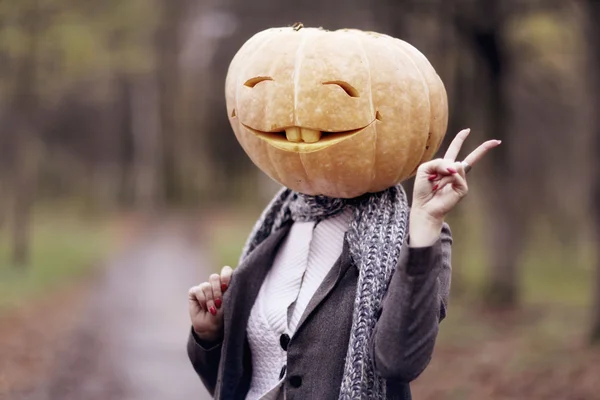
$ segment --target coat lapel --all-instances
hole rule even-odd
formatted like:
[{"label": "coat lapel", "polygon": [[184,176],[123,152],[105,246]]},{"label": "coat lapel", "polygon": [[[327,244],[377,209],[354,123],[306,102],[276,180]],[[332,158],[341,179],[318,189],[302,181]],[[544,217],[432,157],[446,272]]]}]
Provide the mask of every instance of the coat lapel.
[{"label": "coat lapel", "polygon": [[288,233],[291,226],[291,222],[274,232],[250,253],[246,259],[234,272],[229,288],[223,298],[224,310],[224,346],[222,352],[223,359],[221,361],[222,390],[219,397],[223,399],[236,399],[236,392],[243,374],[244,347],[246,342],[246,328],[250,313],[265,277],[272,265],[279,246]]},{"label": "coat lapel", "polygon": [[309,302],[301,317],[296,329],[295,336],[299,332],[302,326],[315,310],[322,303],[335,287],[336,285],[344,275],[352,263],[347,242],[344,240],[342,253],[321,284]]}]

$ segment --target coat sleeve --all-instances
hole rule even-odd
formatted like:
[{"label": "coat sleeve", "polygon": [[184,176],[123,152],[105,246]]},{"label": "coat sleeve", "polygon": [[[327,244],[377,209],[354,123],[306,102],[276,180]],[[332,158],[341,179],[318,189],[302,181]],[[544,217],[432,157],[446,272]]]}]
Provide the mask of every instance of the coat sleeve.
[{"label": "coat sleeve", "polygon": [[194,369],[209,392],[213,397],[216,389],[220,360],[222,343],[208,343],[204,342],[197,336],[192,327],[188,339],[187,348],[188,356]]},{"label": "coat sleeve", "polygon": [[406,242],[403,247],[398,267],[392,278],[382,305],[381,313],[375,328],[372,340],[372,351],[374,366],[379,375],[388,380],[406,383],[413,381],[425,370],[431,358],[437,336],[439,323],[445,318],[450,288],[451,274],[451,254],[452,236],[448,225],[444,224],[440,237],[436,243],[429,247],[411,248]]}]

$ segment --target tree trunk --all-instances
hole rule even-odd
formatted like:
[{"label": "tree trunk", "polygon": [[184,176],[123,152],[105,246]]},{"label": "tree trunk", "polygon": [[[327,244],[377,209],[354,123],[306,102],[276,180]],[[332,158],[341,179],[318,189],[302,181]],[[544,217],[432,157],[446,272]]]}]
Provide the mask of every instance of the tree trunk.
[{"label": "tree trunk", "polygon": [[10,206],[9,199],[9,187],[3,174],[4,173],[0,173],[0,230],[1,232],[6,225],[8,212]]},{"label": "tree trunk", "polygon": [[[595,142],[596,156],[600,150],[600,113],[597,111],[600,106],[600,43],[598,39],[600,36],[600,27],[598,23],[600,16],[600,2],[596,0],[588,0],[589,17],[588,24],[588,41],[590,48],[589,63],[591,79],[593,80],[591,94],[593,97],[592,102],[594,111],[593,116],[594,120],[592,126],[593,132],[592,136]],[[595,165],[591,167],[595,174],[594,178],[592,194],[592,210],[593,216],[592,223],[595,236],[595,243],[600,243],[600,163],[597,157],[593,158]],[[592,316],[591,339],[593,343],[600,343],[600,254],[597,254],[595,267],[596,275],[594,293],[594,302],[592,308]]]},{"label": "tree trunk", "polygon": [[[462,47],[460,43],[456,43],[453,47],[457,54],[453,55],[455,60],[451,74],[453,82],[447,86],[449,98],[449,106],[450,116],[447,132],[439,152],[438,157],[442,157],[449,144],[458,132],[468,126],[468,111],[473,105],[473,101],[468,90],[472,67],[472,59],[463,51],[461,51]],[[468,232],[469,228],[466,222],[467,220],[465,207],[462,205],[453,210],[449,217],[451,224],[451,229],[459,235]],[[453,270],[452,277],[452,291],[453,295],[460,295],[464,293],[465,286],[463,275],[463,269],[459,267]],[[467,260],[469,250],[467,245],[461,245],[457,242],[454,246],[458,246],[464,250],[455,252],[457,254],[465,254],[462,260]],[[451,34],[446,32],[446,46],[450,46],[448,38]],[[458,158],[462,160],[467,153],[463,150]],[[450,56],[446,54],[446,63],[451,64]]]},{"label": "tree trunk", "polygon": [[491,266],[485,301],[493,307],[510,308],[516,306],[518,301],[517,264],[523,238],[520,224],[523,220],[520,216],[520,209],[518,205],[518,192],[516,182],[518,175],[513,170],[507,141],[508,131],[508,101],[504,85],[506,78],[506,58],[499,44],[499,34],[497,30],[489,42],[489,52],[485,53],[488,69],[486,86],[489,91],[488,130],[492,138],[504,141],[506,147],[490,152],[493,185],[494,189],[486,191],[488,199],[488,207],[487,212],[490,218],[490,268]]},{"label": "tree trunk", "polygon": [[155,211],[159,194],[159,180],[161,124],[160,117],[158,85],[153,74],[139,77],[133,83],[131,102],[131,112],[132,122],[131,127],[133,139],[134,174],[134,199],[136,206],[145,211],[150,212]]},{"label": "tree trunk", "polygon": [[409,1],[403,0],[393,0],[389,1],[382,0],[373,3],[372,8],[375,20],[378,26],[382,27],[383,32],[388,34],[393,37],[407,41],[411,40],[408,38],[407,19],[411,17],[412,5]]},{"label": "tree trunk", "polygon": [[[486,300],[490,305],[502,307],[506,306],[510,307],[515,305],[517,301],[516,275],[517,249],[518,243],[515,242],[515,221],[516,211],[513,206],[515,193],[510,189],[511,183],[508,177],[510,165],[506,149],[502,148],[490,153],[490,158],[492,162],[492,177],[496,190],[488,192],[488,214],[490,218],[491,249],[490,272],[486,296]],[[489,119],[488,130],[493,138],[501,140],[506,137],[507,105],[503,85],[504,75],[500,67],[498,73],[489,75],[487,85],[489,92]]]},{"label": "tree trunk", "polygon": [[13,250],[12,261],[14,266],[23,267],[29,263],[30,247],[30,235],[31,217],[37,183],[37,175],[40,156],[40,148],[34,133],[35,128],[28,124],[23,124],[16,132],[18,142],[16,164],[13,186],[14,190],[13,217],[12,222]]},{"label": "tree trunk", "polygon": [[14,82],[12,109],[12,126],[16,148],[15,153],[13,175],[14,200],[13,205],[12,228],[13,249],[12,260],[14,265],[20,267],[26,266],[29,260],[31,216],[37,182],[37,174],[40,152],[40,144],[36,135],[39,114],[38,109],[38,99],[36,89],[36,67],[39,32],[39,11],[35,1],[31,8],[26,10],[22,16],[23,29],[28,35],[28,41],[25,52],[18,61],[18,67]]},{"label": "tree trunk", "polygon": [[173,202],[181,201],[185,185],[182,181],[181,167],[179,157],[180,148],[182,147],[180,129],[178,118],[180,111],[180,90],[181,78],[179,60],[181,44],[180,30],[186,4],[184,0],[163,0],[162,4],[164,17],[162,25],[157,32],[156,53],[160,108],[160,116],[162,139],[162,158],[165,200]]},{"label": "tree trunk", "polygon": [[457,18],[457,28],[472,48],[472,53],[476,54],[478,87],[481,91],[481,111],[485,113],[488,138],[503,140],[505,144],[501,148],[491,151],[485,160],[489,167],[490,186],[483,192],[486,200],[489,231],[489,269],[484,297],[486,305],[496,308],[512,308],[518,303],[517,262],[523,239],[521,227],[523,220],[518,202],[518,194],[517,186],[518,174],[513,170],[507,141],[509,125],[509,100],[505,89],[509,59],[501,37],[504,26],[504,20],[497,2],[491,1],[482,4],[486,9],[477,10],[481,18],[473,20]]}]

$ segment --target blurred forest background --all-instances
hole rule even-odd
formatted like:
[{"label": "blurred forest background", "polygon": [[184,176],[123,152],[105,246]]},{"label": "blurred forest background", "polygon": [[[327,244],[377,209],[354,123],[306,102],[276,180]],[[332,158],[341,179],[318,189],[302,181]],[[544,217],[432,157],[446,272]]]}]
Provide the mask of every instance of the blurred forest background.
[{"label": "blurred forest background", "polygon": [[[473,128],[464,154],[486,139],[501,139],[504,143],[470,173],[470,195],[449,218],[454,234],[452,303],[429,368],[414,384],[414,399],[600,399],[600,311],[600,170],[600,0],[343,0],[289,2],[270,0],[106,0],[98,3],[69,0],[0,0],[0,355],[0,398],[34,398],[32,388],[44,379],[47,399],[94,399],[93,395],[69,397],[63,390],[75,381],[63,376],[53,384],[57,344],[79,327],[87,311],[80,308],[104,273],[104,264],[136,245],[139,252],[109,270],[124,270],[139,263],[138,275],[116,279],[144,286],[155,269],[146,270],[148,250],[176,236],[171,227],[185,225],[187,243],[197,250],[199,278],[235,261],[249,230],[277,186],[254,167],[235,139],[225,112],[224,80],[230,60],[245,40],[262,29],[300,22],[332,30],[347,27],[383,32],[410,42],[427,56],[447,86],[451,115],[449,130],[440,154],[460,128]],[[180,306],[185,314],[186,287],[198,283],[181,274],[174,255],[170,271],[151,288],[162,291],[170,278],[182,283]],[[161,242],[143,241],[156,227],[167,230]],[[182,352],[187,328],[184,321],[180,334]],[[168,360],[155,359],[156,365],[168,368]],[[44,353],[30,345],[40,339]],[[100,398],[126,398],[104,393]],[[164,252],[178,252],[174,245]]]}]

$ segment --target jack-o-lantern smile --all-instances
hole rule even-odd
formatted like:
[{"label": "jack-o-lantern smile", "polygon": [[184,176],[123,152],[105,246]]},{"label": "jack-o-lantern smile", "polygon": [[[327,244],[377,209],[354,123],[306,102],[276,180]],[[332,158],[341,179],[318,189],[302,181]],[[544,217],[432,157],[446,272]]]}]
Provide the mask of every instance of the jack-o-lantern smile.
[{"label": "jack-o-lantern smile", "polygon": [[272,28],[256,34],[243,45],[230,64],[225,87],[228,117],[236,137],[252,161],[269,176],[283,185],[300,193],[346,198],[383,190],[408,178],[415,173],[420,163],[430,160],[439,147],[444,136],[448,120],[448,106],[444,85],[426,57],[408,43],[380,34],[355,30],[329,31],[299,26],[295,28]]},{"label": "jack-o-lantern smile", "polygon": [[376,118],[367,125],[357,129],[334,132],[323,131],[309,128],[293,126],[282,130],[268,132],[257,130],[242,123],[241,125],[248,130],[261,139],[265,141],[270,145],[285,151],[304,153],[318,151],[330,146],[338,143],[358,134],[380,118]]}]

